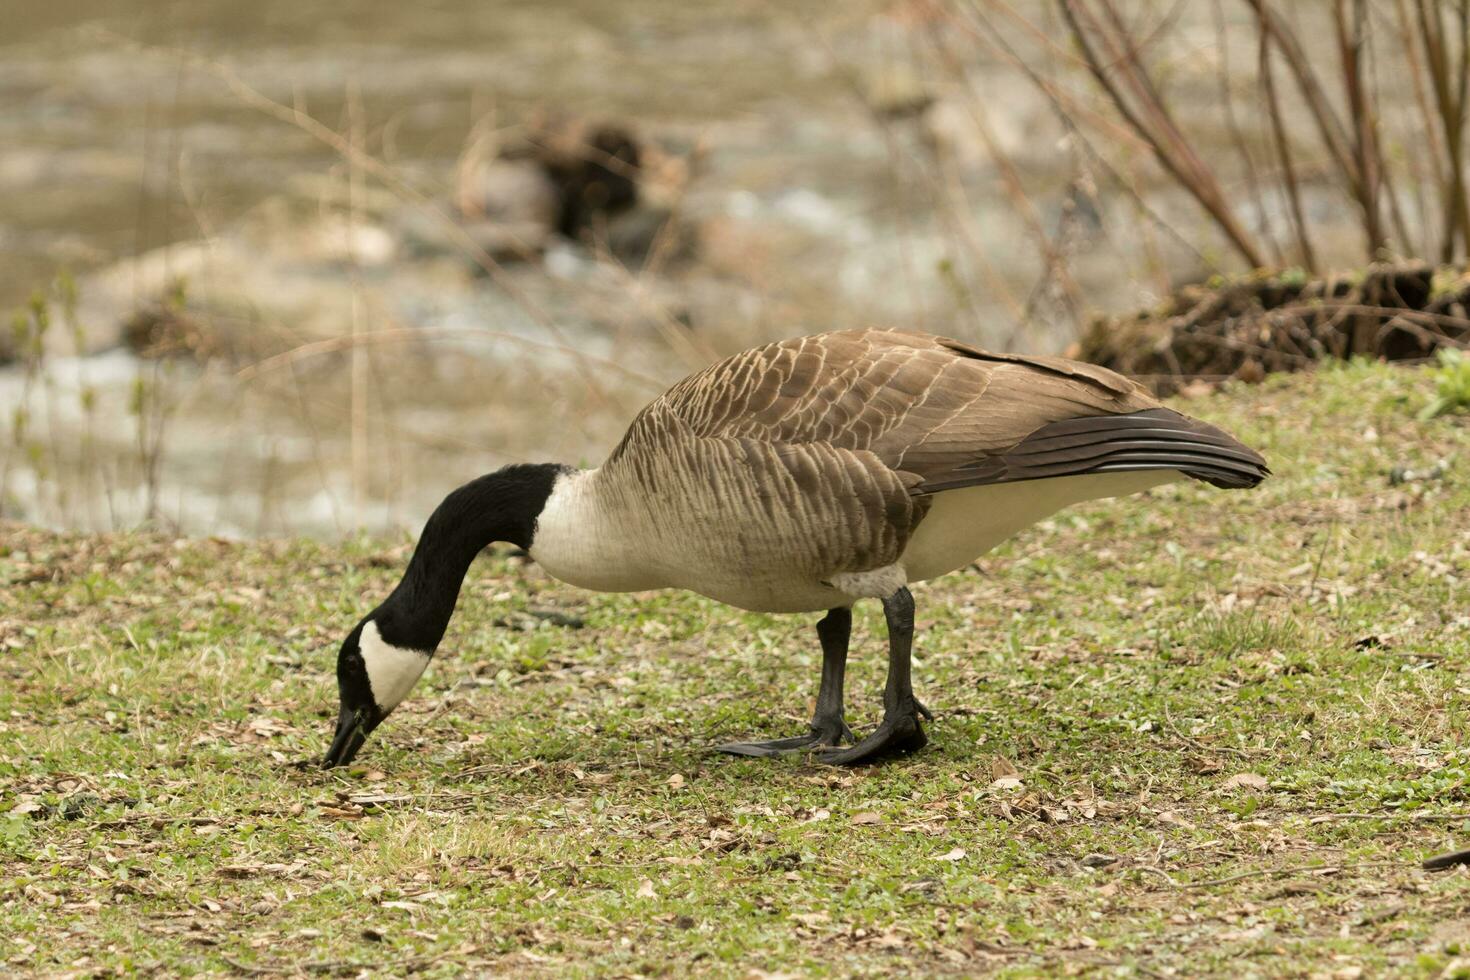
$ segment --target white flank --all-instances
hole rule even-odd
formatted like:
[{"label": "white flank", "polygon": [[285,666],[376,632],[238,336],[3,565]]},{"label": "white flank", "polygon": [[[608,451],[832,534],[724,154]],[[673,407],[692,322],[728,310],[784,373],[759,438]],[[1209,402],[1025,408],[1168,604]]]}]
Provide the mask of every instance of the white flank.
[{"label": "white flank", "polygon": [[886,597],[905,584],[928,580],[966,566],[1024,528],[1078,502],[1133,493],[1184,478],[1175,470],[1094,474],[949,490],[938,495],[898,562],[870,571],[835,574],[823,583],[786,560],[784,551],[740,556],[744,561],[735,564],[723,538],[731,529],[713,517],[695,523],[672,507],[656,513],[653,501],[606,492],[598,470],[568,473],[558,479],[538,521],[530,555],[550,574],[563,582],[598,591],[617,592],[676,587],[698,592],[739,608],[772,612],[820,611],[864,597]]},{"label": "white flank", "polygon": [[1070,505],[1085,501],[1129,494],[1185,478],[1176,470],[1093,474],[980,486],[946,491],[936,495],[932,507],[910,541],[901,558],[911,581],[929,580],[969,564],[1014,534]]},{"label": "white flank", "polygon": [[380,711],[386,714],[400,703],[427,667],[430,656],[423,652],[393,646],[382,639],[375,623],[371,619],[363,625],[359,638],[360,651],[365,664],[374,699]]}]

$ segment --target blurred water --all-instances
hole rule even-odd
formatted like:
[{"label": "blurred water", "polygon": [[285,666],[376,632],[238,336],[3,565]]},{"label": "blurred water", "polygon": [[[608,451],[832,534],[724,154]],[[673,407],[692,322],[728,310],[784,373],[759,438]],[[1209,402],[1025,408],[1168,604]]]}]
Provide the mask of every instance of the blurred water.
[{"label": "blurred water", "polygon": [[[776,337],[854,326],[909,325],[993,346],[1060,350],[1085,312],[1058,298],[1059,278],[1037,243],[1038,227],[1065,249],[1075,291],[1091,309],[1151,302],[1170,279],[1214,272],[1219,246],[1182,244],[1200,225],[1197,209],[1166,183],[1140,184],[1169,235],[1102,179],[1025,77],[961,31],[950,31],[965,63],[958,75],[929,46],[933,7],[875,0],[694,3],[671,0],[398,3],[385,0],[0,1],[0,312],[22,302],[65,268],[80,280],[77,332],[98,356],[77,358],[62,343],[41,372],[0,366],[0,516],[99,530],[150,521],[193,534],[334,533],[417,524],[447,489],[496,465],[525,458],[596,464],[640,406],[667,384],[723,353]],[[541,108],[625,124],[693,173],[676,205],[688,253],[646,269],[567,241],[487,278],[463,252],[417,248],[404,231],[449,198],[471,135],[515,127]],[[148,361],[114,349],[122,321],[178,284],[232,350],[211,360]],[[1169,69],[1171,86],[1205,106],[1216,92],[1207,5],[1172,6],[1184,45]],[[255,105],[222,75],[364,146],[394,177],[354,182],[339,150]],[[1309,190],[1309,207],[1322,202],[1323,243],[1344,213],[1336,199]],[[998,169],[976,120],[979,113],[1014,170]],[[1237,15],[1235,34],[1248,64],[1251,36]],[[332,342],[357,336],[355,356]],[[1030,197],[1018,208],[1014,180]]]},{"label": "blurred water", "polygon": [[[839,43],[875,4],[845,4],[840,12],[812,0],[778,5],[695,3],[664,0],[400,3],[373,0],[262,2],[110,0],[106,2],[7,0],[0,9],[0,226],[0,307],[14,304],[62,264],[80,269],[216,229],[303,173],[320,172],[339,163],[334,152],[308,136],[248,108],[218,80],[188,67],[182,54],[137,52],[129,41],[218,60],[270,98],[301,105],[331,127],[343,124],[348,91],[359,90],[367,129],[385,158],[407,167],[441,165],[459,154],[473,119],[490,109],[512,122],[534,106],[553,106],[584,115],[618,117],[693,139],[704,127],[760,118],[759,147],[740,140],[719,150],[734,177],[811,154],[813,142],[839,157],[849,152],[807,119],[846,114],[842,78],[813,38],[827,36]],[[812,166],[802,163],[813,182],[840,184],[843,172]]]}]

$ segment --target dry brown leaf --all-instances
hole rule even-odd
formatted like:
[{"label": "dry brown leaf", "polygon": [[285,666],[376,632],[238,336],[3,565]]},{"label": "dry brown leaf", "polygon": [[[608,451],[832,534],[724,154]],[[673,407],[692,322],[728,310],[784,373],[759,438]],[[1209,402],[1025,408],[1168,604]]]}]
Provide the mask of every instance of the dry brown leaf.
[{"label": "dry brown leaf", "polygon": [[963,859],[967,853],[964,848],[957,847],[943,855],[938,856],[935,860],[946,861],[958,861]]},{"label": "dry brown leaf", "polygon": [[875,825],[882,822],[882,816],[876,812],[866,811],[854,815],[851,819],[851,823],[856,826],[869,825]]},{"label": "dry brown leaf", "polygon": [[251,877],[259,873],[262,869],[262,865],[227,865],[219,868],[219,873],[222,877],[242,879]]},{"label": "dry brown leaf", "polygon": [[350,809],[332,805],[320,804],[321,816],[328,819],[348,819],[352,820],[361,819],[364,815],[360,807]]},{"label": "dry brown leaf", "polygon": [[676,773],[667,779],[667,785],[674,789],[682,788],[685,783],[685,776]]},{"label": "dry brown leaf", "polygon": [[644,879],[635,893],[635,897],[652,899],[657,898],[653,883],[650,879]]},{"label": "dry brown leaf", "polygon": [[907,939],[896,930],[889,929],[871,941],[873,945],[881,949],[898,949],[907,945]]},{"label": "dry brown leaf", "polygon": [[1232,776],[1224,782],[1223,789],[1247,788],[1251,789],[1264,790],[1268,788],[1268,779],[1258,774],[1250,772],[1243,772]]},{"label": "dry brown leaf", "polygon": [[377,793],[353,794],[347,798],[347,804],[363,808],[379,807],[387,803],[406,802],[412,798],[407,795],[397,795]]},{"label": "dry brown leaf", "polygon": [[998,755],[993,755],[991,762],[991,773],[993,781],[1007,777],[1019,776],[1019,770],[1005,757]]}]

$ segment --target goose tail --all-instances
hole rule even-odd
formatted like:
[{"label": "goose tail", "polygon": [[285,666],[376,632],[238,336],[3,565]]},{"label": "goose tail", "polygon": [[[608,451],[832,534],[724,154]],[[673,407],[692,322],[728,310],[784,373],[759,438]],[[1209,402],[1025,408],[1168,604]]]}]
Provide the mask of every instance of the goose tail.
[{"label": "goose tail", "polygon": [[1051,423],[1036,430],[1011,449],[958,467],[940,481],[923,486],[926,492],[987,483],[1013,482],[1101,473],[1174,470],[1217,487],[1232,489],[1253,488],[1271,473],[1264,457],[1217,427],[1164,407],[1126,414],[1079,417]]}]

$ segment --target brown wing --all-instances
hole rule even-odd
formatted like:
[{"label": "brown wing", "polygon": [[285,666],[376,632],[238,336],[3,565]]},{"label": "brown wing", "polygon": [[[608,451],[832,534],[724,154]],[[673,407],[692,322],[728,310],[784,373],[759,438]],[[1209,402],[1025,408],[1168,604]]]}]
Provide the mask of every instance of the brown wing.
[{"label": "brown wing", "polygon": [[1070,419],[1119,416],[1159,408],[1159,403],[1138,384],[1103,368],[1055,358],[990,353],[947,338],[894,331],[845,331],[789,340],[740,353],[680,382],[639,414],[615,459],[630,445],[677,430],[691,437],[750,439],[778,445],[824,444],[841,449],[872,453],[888,467],[908,475],[912,493],[1004,478],[1004,472],[979,465],[1012,450],[1044,426]]}]

